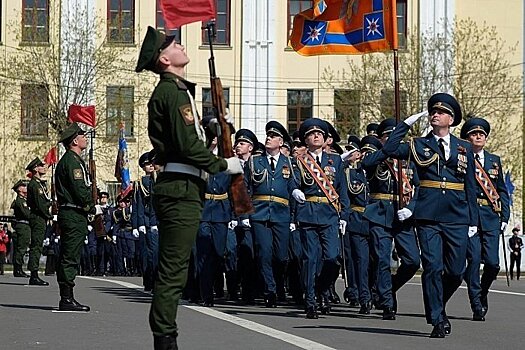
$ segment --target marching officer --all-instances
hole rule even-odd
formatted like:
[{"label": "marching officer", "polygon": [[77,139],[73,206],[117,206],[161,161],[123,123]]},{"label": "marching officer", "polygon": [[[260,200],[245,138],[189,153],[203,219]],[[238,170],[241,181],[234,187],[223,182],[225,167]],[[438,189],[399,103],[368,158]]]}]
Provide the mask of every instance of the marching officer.
[{"label": "marching officer", "polygon": [[31,214],[29,222],[31,229],[31,233],[28,268],[31,274],[29,281],[29,285],[48,286],[49,283],[39,278],[38,274],[40,258],[43,250],[43,242],[47,225],[47,221],[52,220],[53,217],[50,210],[52,201],[48,190],[46,181],[43,178],[47,172],[47,166],[37,157],[27,165],[26,170],[31,171],[32,177],[27,187],[27,203],[30,209]]},{"label": "marching officer", "polygon": [[323,147],[328,135],[328,128],[325,121],[315,118],[310,118],[301,124],[300,129],[301,141],[307,145],[307,152],[297,158],[298,169],[296,176],[299,182],[299,188],[291,192],[297,203],[297,216],[303,249],[303,257],[302,272],[305,291],[306,317],[312,319],[318,318],[315,296],[315,290],[318,289],[318,299],[321,313],[326,314],[330,313],[330,305],[328,299],[330,285],[339,273],[339,244],[338,233],[339,229],[344,232],[348,219],[349,203],[346,178],[342,161],[340,155],[323,151]]},{"label": "marching officer", "polygon": [[294,171],[295,166],[291,158],[281,154],[280,148],[286,141],[290,142],[289,135],[284,127],[278,121],[271,121],[266,124],[265,154],[251,157],[244,171],[245,180],[255,208],[255,213],[249,217],[254,239],[255,256],[263,278],[264,286],[264,298],[266,307],[276,307],[278,289],[280,300],[285,299],[284,288],[284,280],[286,267],[288,260],[288,251],[290,235],[290,226],[291,222],[289,200],[291,194],[297,187]]},{"label": "marching officer", "polygon": [[[474,117],[465,122],[461,130],[461,138],[467,140],[471,143],[475,161],[477,192],[477,202],[479,206],[479,212],[478,233],[468,239],[467,256],[467,265],[465,276],[474,321],[484,321],[488,308],[488,292],[500,269],[499,262],[499,236],[501,231],[505,231],[510,215],[509,196],[505,185],[500,157],[484,149],[490,132],[490,125],[485,119]],[[483,274],[480,281],[480,261],[484,261]]]},{"label": "marching officer", "polygon": [[[383,320],[395,320],[397,309],[396,292],[415,275],[420,265],[419,252],[414,231],[412,214],[416,205],[418,189],[418,178],[411,162],[388,158],[383,152],[378,151],[366,154],[361,163],[369,176],[370,196],[370,202],[366,207],[364,216],[370,223],[370,232],[373,237],[373,251],[378,263],[376,287],[379,298],[379,306],[383,311]],[[395,119],[390,118],[382,121],[378,126],[377,133],[381,143],[385,143],[394,129],[396,124]],[[401,260],[401,264],[393,276],[390,267],[392,247],[393,240]],[[401,208],[399,204],[398,187],[398,180],[403,182],[403,198],[407,205]],[[400,166],[402,171],[401,180],[398,179]]]},{"label": "marching officer", "polygon": [[101,214],[100,208],[95,206],[91,192],[91,185],[84,161],[80,156],[81,152],[87,148],[87,139],[77,123],[73,123],[61,133],[59,142],[63,144],[67,151],[58,162],[55,172],[55,178],[57,201],[59,205],[58,224],[61,229],[59,267],[57,273],[57,281],[59,285],[60,293],[59,311],[82,311],[86,312],[90,310],[89,306],[83,305],[75,300],[73,291],[75,284],[75,279],[80,261],[81,249],[84,240],[88,233],[88,223],[87,218],[88,214]]},{"label": "marching officer", "polygon": [[238,157],[224,159],[216,156],[206,148],[204,131],[201,125],[194,99],[195,91],[195,84],[183,79],[184,69],[189,62],[183,46],[176,43],[173,36],[169,36],[149,26],[142,45],[135,71],[149,70],[160,75],[160,81],[152,94],[148,106],[148,133],[156,154],[155,163],[162,167],[154,187],[153,201],[159,229],[159,266],[150,313],[150,327],[153,333],[155,349],[169,349],[176,348],[177,327],[176,318],[178,303],[186,280],[190,253],[198,230],[206,184],[206,173],[215,173],[226,171],[230,174],[243,173]]},{"label": "marching officer", "polygon": [[453,96],[445,93],[437,93],[429,99],[427,106],[432,131],[424,137],[416,138],[405,144],[400,143],[411,127],[425,112],[411,116],[398,124],[381,151],[388,156],[414,160],[420,182],[419,195],[414,214],[417,225],[417,232],[420,244],[423,269],[422,280],[426,319],[433,327],[430,338],[443,338],[451,332],[451,326],[445,311],[445,304],[461,284],[465,270],[467,243],[468,237],[476,233],[479,220],[476,199],[475,166],[470,144],[450,134],[450,127],[461,123],[462,117],[460,105]]},{"label": "marching officer", "polygon": [[28,277],[30,276],[23,271],[23,259],[30,242],[31,230],[29,224],[30,217],[31,215],[30,210],[27,204],[27,183],[19,179],[11,189],[17,193],[17,196],[11,205],[11,209],[14,211],[15,221],[14,227],[17,237],[14,249],[13,272],[14,277]]}]

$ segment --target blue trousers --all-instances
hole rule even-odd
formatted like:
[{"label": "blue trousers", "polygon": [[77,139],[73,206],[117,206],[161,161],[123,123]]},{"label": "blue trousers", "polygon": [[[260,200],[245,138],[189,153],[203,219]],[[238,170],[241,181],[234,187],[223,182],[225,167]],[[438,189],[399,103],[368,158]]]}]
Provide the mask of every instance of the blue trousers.
[{"label": "blue trousers", "polygon": [[316,277],[318,277],[317,282],[317,288],[320,294],[327,296],[329,288],[334,279],[334,275],[339,273],[339,265],[337,259],[339,255],[338,222],[336,221],[331,224],[318,225],[314,224],[302,224],[301,222],[299,227],[303,249],[302,270],[302,279],[305,292],[305,302],[307,307],[315,307],[316,304],[315,299]]},{"label": "blue trousers", "polygon": [[145,270],[143,280],[144,286],[148,288],[152,288],[158,271],[159,251],[159,236],[158,231],[154,233],[150,228],[147,228],[147,235],[146,233],[145,238],[146,258],[142,260],[145,261]]},{"label": "blue trousers", "polygon": [[468,225],[457,224],[453,223],[441,223],[425,221],[426,222],[418,222],[417,230],[421,251],[421,257],[423,269],[422,278],[422,285],[426,319],[429,324],[436,325],[443,321],[443,317],[446,303],[461,284],[465,270],[465,266],[468,234]]},{"label": "blue trousers", "polygon": [[224,261],[224,256],[226,247],[227,231],[227,223],[205,222],[201,222],[198,230],[196,242],[196,264],[200,290],[202,300],[207,301],[213,300],[213,287],[217,270],[222,268]]},{"label": "blue trousers", "polygon": [[345,265],[346,269],[345,273],[348,284],[348,288],[346,292],[351,300],[358,300],[359,296],[359,290],[357,282],[357,263],[355,254],[357,253],[352,248],[352,239],[349,232],[347,231],[343,239],[344,244],[345,260]]},{"label": "blue trousers", "polygon": [[[465,273],[465,280],[467,284],[470,303],[472,312],[481,311],[482,306],[480,300],[481,296],[486,296],[490,287],[497,275],[500,269],[499,262],[499,233],[498,229],[493,231],[478,231],[478,234],[468,239],[467,254],[467,265]],[[482,260],[484,263],[484,271],[480,281],[480,266]]]},{"label": "blue trousers", "polygon": [[[264,283],[264,294],[276,293],[276,285],[275,278],[284,278],[284,266],[288,261],[288,250],[290,237],[289,222],[268,222],[252,221],[251,223],[253,232],[255,253],[256,260],[262,275]],[[274,276],[274,264],[276,268],[275,274],[279,274],[279,276]]]},{"label": "blue trousers", "polygon": [[301,263],[303,254],[301,241],[300,234],[299,230],[295,230],[290,232],[289,252],[290,261],[288,265],[287,271],[288,281],[288,287],[289,293],[293,296],[296,301],[302,299],[303,287],[301,281]]},{"label": "blue trousers", "polygon": [[255,286],[257,279],[254,256],[253,235],[250,228],[241,226],[237,226],[235,229],[237,245],[237,257],[238,255],[237,268],[242,290],[242,298],[245,302],[253,299],[255,295]]},{"label": "blue trousers", "polygon": [[237,272],[237,239],[235,231],[228,229],[226,242],[225,259],[225,272]]},{"label": "blue trousers", "polygon": [[361,235],[347,232],[346,236],[349,236],[352,254],[354,261],[354,271],[355,279],[358,291],[359,301],[361,305],[367,304],[371,299],[369,288],[369,277],[368,273],[369,263],[369,242],[368,237]]}]

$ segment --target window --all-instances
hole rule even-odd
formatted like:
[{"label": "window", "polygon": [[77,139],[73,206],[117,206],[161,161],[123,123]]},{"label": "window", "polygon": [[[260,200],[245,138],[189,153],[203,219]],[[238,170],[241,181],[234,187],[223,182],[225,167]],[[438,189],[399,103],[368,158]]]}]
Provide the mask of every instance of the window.
[{"label": "window", "polygon": [[125,122],[125,133],[126,137],[130,137],[134,136],[133,132],[134,116],[134,88],[131,86],[108,86],[106,94],[107,116],[106,131],[106,136],[118,136],[120,123],[121,122]]},{"label": "window", "polygon": [[302,122],[309,118],[313,117],[313,90],[287,90],[287,108],[288,126],[288,130],[291,134],[296,130],[298,130]]},{"label": "window", "polygon": [[49,109],[48,90],[45,85],[29,84],[21,84],[21,136],[33,136],[48,137],[48,115]]},{"label": "window", "polygon": [[22,24],[22,42],[36,42],[45,43],[49,42],[49,5],[48,0],[22,0],[23,7]]},{"label": "window", "polygon": [[398,38],[398,47],[401,49],[405,49],[407,46],[407,0],[397,0],[397,16]]},{"label": "window", "polygon": [[[381,113],[382,117],[387,118],[395,118],[395,105],[394,90],[390,90],[382,89],[380,97],[380,105]],[[407,110],[408,103],[408,99],[406,91],[400,90],[400,116],[403,117],[408,115],[408,108]]]},{"label": "window", "polygon": [[287,21],[288,19],[287,28],[287,38],[289,39],[292,32],[293,26],[293,22],[294,16],[303,11],[313,7],[313,1],[311,0],[287,0],[288,2],[288,14]]},{"label": "window", "polygon": [[113,43],[119,43],[130,44],[134,43],[134,0],[108,0],[108,18],[107,16],[108,24],[108,42]]},{"label": "window", "polygon": [[[209,88],[202,88],[202,117],[210,115],[214,115],[214,111],[212,101],[211,89]],[[224,88],[223,86],[223,94],[225,101],[227,107],[229,103],[229,88]]]},{"label": "window", "polygon": [[[213,44],[228,46],[230,45],[230,18],[231,0],[216,0],[217,17],[216,18],[216,36],[213,42]],[[207,30],[202,31],[203,44],[207,44],[209,43]]]},{"label": "window", "polygon": [[[160,5],[160,0],[157,0],[156,19],[156,29],[159,30],[166,32],[164,19]],[[181,42],[181,28],[177,28],[166,34],[175,36],[175,41],[180,44]]]},{"label": "window", "polygon": [[340,134],[344,139],[344,135],[360,135],[360,91],[354,90],[339,89],[334,91],[335,128],[340,132]]}]

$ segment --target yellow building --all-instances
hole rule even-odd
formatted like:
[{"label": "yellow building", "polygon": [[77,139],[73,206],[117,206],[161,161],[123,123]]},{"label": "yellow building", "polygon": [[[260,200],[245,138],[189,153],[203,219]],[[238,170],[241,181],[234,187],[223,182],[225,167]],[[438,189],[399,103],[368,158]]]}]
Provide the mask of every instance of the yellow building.
[{"label": "yellow building", "polygon": [[[16,179],[24,177],[24,166],[35,156],[43,157],[56,140],[56,133],[52,124],[59,118],[63,121],[68,103],[96,104],[98,120],[95,145],[99,182],[102,188],[117,191],[113,173],[117,144],[118,123],[122,120],[126,123],[132,178],[136,179],[141,173],[137,163],[139,155],[151,148],[147,135],[147,101],[157,79],[152,73],[135,74],[134,66],[147,26],[164,28],[159,5],[150,0],[0,0],[1,17],[0,30],[1,79],[0,94],[0,158],[2,166],[0,177],[0,213],[7,213],[13,194],[9,189]],[[230,111],[234,115],[236,127],[250,128],[262,139],[266,122],[276,118],[293,132],[305,118],[320,117],[341,125],[339,118],[350,115],[354,133],[361,134],[370,116],[364,114],[358,93],[340,94],[353,102],[335,108],[339,101],[334,96],[343,92],[344,86],[328,85],[323,77],[326,70],[340,71],[347,68],[349,62],[360,63],[360,56],[331,56],[301,57],[287,46],[293,15],[311,6],[312,0],[217,0],[217,37],[214,44],[217,73],[223,84]],[[506,1],[504,7],[499,0],[398,0],[398,35],[401,44],[405,46],[409,35],[432,31],[437,35],[444,33],[452,18],[471,18],[478,23],[486,22],[496,26],[501,36],[509,43],[519,42],[517,52],[507,59],[513,63],[523,62],[523,2],[516,0]],[[198,84],[196,99],[203,115],[211,112],[208,67],[209,50],[206,35],[198,22],[180,28],[176,33],[177,40],[184,45],[191,61],[187,68],[187,79]],[[73,42],[93,43],[93,52],[72,52]],[[38,72],[36,77],[28,77],[23,65],[49,68]],[[522,114],[512,116],[516,126],[523,126]],[[512,74],[522,76],[523,64],[517,64]],[[94,76],[82,86],[81,72]],[[42,120],[42,110],[55,114]],[[513,181],[521,185],[521,175]],[[376,118],[384,110],[380,105]],[[386,99],[383,104],[391,104],[391,99]],[[84,91],[80,98],[75,91]],[[21,61],[12,57],[26,57]],[[69,66],[65,62],[79,62]]]}]

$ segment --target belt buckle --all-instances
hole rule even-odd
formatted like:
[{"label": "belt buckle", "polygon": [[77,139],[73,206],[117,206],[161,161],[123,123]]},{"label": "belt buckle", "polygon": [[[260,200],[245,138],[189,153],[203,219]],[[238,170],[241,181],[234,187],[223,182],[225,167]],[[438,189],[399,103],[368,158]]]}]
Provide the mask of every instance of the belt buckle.
[{"label": "belt buckle", "polygon": [[447,188],[446,183],[447,182],[444,181],[440,182],[440,187],[441,189],[445,189]]},{"label": "belt buckle", "polygon": [[269,195],[269,199],[270,201],[274,201],[274,196],[273,195]]}]

